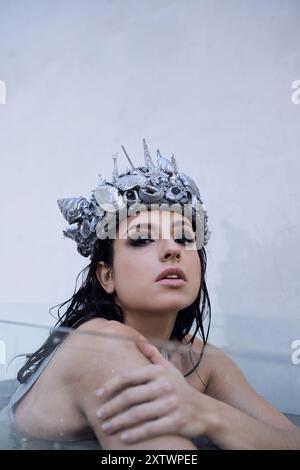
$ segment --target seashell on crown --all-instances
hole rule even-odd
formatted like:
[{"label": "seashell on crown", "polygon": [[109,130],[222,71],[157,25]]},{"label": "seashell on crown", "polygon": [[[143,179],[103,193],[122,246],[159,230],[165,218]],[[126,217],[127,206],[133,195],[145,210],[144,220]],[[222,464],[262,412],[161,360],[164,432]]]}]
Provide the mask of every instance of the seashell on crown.
[{"label": "seashell on crown", "polygon": [[85,257],[92,255],[94,246],[97,240],[105,238],[117,224],[116,219],[116,214],[131,214],[142,206],[147,208],[160,204],[163,209],[170,208],[189,208],[192,219],[198,222],[198,249],[207,244],[211,234],[207,226],[208,215],[204,209],[199,190],[194,180],[184,173],[180,172],[174,154],[169,160],[161,155],[158,149],[155,163],[152,158],[145,140],[143,140],[145,166],[135,166],[123,146],[122,147],[130,166],[124,173],[119,174],[118,165],[118,154],[113,155],[114,166],[111,183],[99,176],[98,187],[93,191],[89,201],[83,197],[73,197],[56,200],[60,210],[70,226],[63,231],[65,237],[72,239],[76,242],[78,252]]}]

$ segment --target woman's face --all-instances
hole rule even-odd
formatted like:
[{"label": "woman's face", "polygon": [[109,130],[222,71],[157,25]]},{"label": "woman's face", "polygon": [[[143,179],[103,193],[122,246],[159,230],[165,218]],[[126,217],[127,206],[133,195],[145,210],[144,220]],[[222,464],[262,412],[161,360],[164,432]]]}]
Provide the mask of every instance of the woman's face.
[{"label": "woman's face", "polygon": [[[141,315],[171,313],[176,314],[180,310],[187,307],[193,303],[200,289],[201,275],[201,267],[195,240],[195,234],[188,219],[176,212],[165,210],[156,210],[152,211],[146,211],[123,220],[118,227],[117,237],[113,242],[114,261],[111,273],[110,290],[116,294],[116,301],[122,308],[125,313],[135,312]],[[186,281],[179,286],[173,281],[173,285],[165,285],[169,282],[157,282],[157,278],[166,268],[175,267],[183,271]],[[148,230],[147,223],[151,224]],[[143,239],[138,240],[138,236]]]}]

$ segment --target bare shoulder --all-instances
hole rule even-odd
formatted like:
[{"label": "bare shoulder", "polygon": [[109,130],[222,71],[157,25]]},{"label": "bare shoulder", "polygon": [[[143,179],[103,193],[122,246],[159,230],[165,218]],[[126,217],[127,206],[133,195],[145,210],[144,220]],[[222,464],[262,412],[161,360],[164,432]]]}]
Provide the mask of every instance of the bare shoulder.
[{"label": "bare shoulder", "polygon": [[[136,345],[136,341],[141,335],[137,330],[120,322],[101,318],[94,318],[80,325],[76,330],[72,331],[60,347],[60,359],[62,375],[64,382],[71,385],[72,393],[79,393],[84,392],[83,386],[89,388],[93,382],[99,387],[115,373],[125,369],[144,365],[149,362],[138,349]],[[94,377],[98,377],[95,382]]]},{"label": "bare shoulder", "polygon": [[190,342],[192,335],[186,335],[184,339],[184,343],[189,343],[190,349],[190,354],[185,356],[184,367],[184,373],[194,368],[201,356],[201,359],[197,367],[192,374],[187,376],[187,379],[189,383],[202,393],[207,393],[208,388],[215,373],[215,367],[218,362],[218,358],[222,355],[222,351],[218,348],[209,343],[205,344],[199,336],[195,336],[192,345]]},{"label": "bare shoulder", "polygon": [[113,340],[115,335],[116,341],[120,336],[122,340],[134,338],[140,336],[139,332],[133,328],[114,320],[108,320],[104,318],[94,318],[85,322],[71,332],[65,342],[67,348],[74,348],[77,346],[81,347],[95,345],[99,345],[99,341],[108,339]]},{"label": "bare shoulder", "polygon": [[[203,354],[201,362],[202,368],[205,367],[209,376],[212,377],[212,375],[215,371],[216,366],[221,358],[227,358],[226,354],[220,349],[212,344],[207,342],[204,348],[204,343],[199,336],[196,336],[191,347],[194,358],[199,357],[203,350]],[[188,343],[193,335],[186,335],[185,339]]]},{"label": "bare shoulder", "polygon": [[97,332],[121,334],[119,335],[123,336],[140,336],[139,332],[135,329],[118,321],[112,320],[108,320],[104,318],[94,318],[87,321],[79,326],[77,330],[81,332],[93,332],[97,333]]},{"label": "bare shoulder", "polygon": [[[208,356],[212,356],[217,354],[220,353],[222,354],[222,350],[215,346],[210,343],[207,342],[205,346],[205,354]],[[196,335],[193,342],[193,346],[192,346],[195,351],[201,351],[204,345],[203,341],[200,337]],[[192,337],[193,336],[189,334],[185,336],[185,340],[189,342]]]},{"label": "bare shoulder", "polygon": [[[204,344],[200,337],[196,336],[191,348],[193,356],[194,362],[199,358],[203,350],[203,355],[197,370],[201,375],[206,386],[202,391],[212,397],[230,404],[237,403],[237,397],[245,391],[245,396],[251,393],[255,393],[248,383],[244,374],[237,363],[222,349],[208,342],[203,349]],[[188,342],[191,338],[191,335],[185,337]],[[230,400],[234,397],[234,400]]]},{"label": "bare shoulder", "polygon": [[[205,393],[213,398],[240,410],[256,419],[266,422],[276,427],[287,429],[294,428],[291,423],[277,408],[272,405],[256,392],[248,382],[246,377],[236,362],[225,352],[221,349],[211,344],[207,344],[203,358],[208,371],[208,382]],[[195,342],[195,347],[200,351],[203,344],[200,339]]]},{"label": "bare shoulder", "polygon": [[[217,387],[223,388],[228,378],[229,384],[233,376],[238,377],[236,376],[242,377],[242,372],[233,360],[220,348],[210,343],[206,343],[206,344],[203,351],[204,343],[200,338],[196,336],[193,343],[192,348],[195,357],[200,355],[203,349],[202,366],[202,368],[205,368],[206,374],[208,381],[206,392],[212,395],[217,395],[218,393]],[[192,336],[188,335],[185,339],[189,340]]]},{"label": "bare shoulder", "polygon": [[58,350],[56,356],[61,366],[63,379],[67,382],[75,380],[86,371],[91,369],[93,364],[100,368],[100,365],[106,366],[103,357],[109,357],[111,364],[115,357],[120,357],[120,352],[123,351],[129,352],[135,348],[135,339],[142,335],[136,330],[115,320],[107,320],[103,318],[94,318],[84,323],[70,333]]}]

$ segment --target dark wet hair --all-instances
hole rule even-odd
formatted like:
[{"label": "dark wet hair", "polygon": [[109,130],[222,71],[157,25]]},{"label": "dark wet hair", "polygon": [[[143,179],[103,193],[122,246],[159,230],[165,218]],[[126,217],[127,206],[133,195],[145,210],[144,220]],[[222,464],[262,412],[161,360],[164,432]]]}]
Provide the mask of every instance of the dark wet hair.
[{"label": "dark wet hair", "polygon": [[[72,297],[66,301],[51,308],[49,312],[58,307],[57,315],[58,320],[48,338],[38,350],[31,354],[27,354],[27,361],[17,374],[17,378],[20,383],[25,383],[38,368],[45,358],[54,350],[57,345],[53,339],[61,327],[74,329],[88,320],[95,318],[103,318],[124,323],[123,309],[114,302],[114,294],[108,294],[99,283],[96,272],[99,261],[103,261],[109,267],[113,267],[113,239],[108,238],[96,241],[90,264],[78,274],[74,293]],[[190,375],[198,366],[202,358],[208,338],[211,319],[211,307],[205,279],[207,260],[205,250],[203,246],[198,252],[201,263],[201,285],[196,299],[191,305],[184,309],[179,311],[169,339],[181,342],[190,331],[195,320],[196,326],[194,333],[187,344],[193,344],[196,335],[199,331],[203,342],[202,350],[195,365],[191,351],[190,356],[193,367],[185,376]],[[82,273],[84,278],[81,287],[76,291],[78,278]],[[61,315],[61,309],[67,306],[65,313]],[[205,334],[204,322],[206,318],[207,326]]]}]

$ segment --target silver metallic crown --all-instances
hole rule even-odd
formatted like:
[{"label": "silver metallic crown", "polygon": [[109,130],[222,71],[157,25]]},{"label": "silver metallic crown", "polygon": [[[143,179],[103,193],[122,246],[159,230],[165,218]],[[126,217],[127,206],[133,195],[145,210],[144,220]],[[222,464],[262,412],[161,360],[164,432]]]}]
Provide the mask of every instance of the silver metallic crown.
[{"label": "silver metallic crown", "polygon": [[207,244],[211,234],[207,226],[208,214],[203,208],[203,204],[198,187],[190,177],[179,171],[175,157],[172,154],[171,161],[162,156],[157,149],[157,161],[154,162],[149,152],[145,139],[143,141],[145,166],[136,167],[123,147],[122,147],[130,165],[124,173],[119,174],[117,160],[118,154],[113,155],[114,165],[112,181],[108,182],[99,175],[99,183],[97,188],[93,191],[89,201],[82,196],[56,200],[63,215],[70,225],[67,229],[63,230],[65,236],[74,240],[77,244],[77,250],[83,256],[87,257],[92,254],[95,243],[115,215],[125,210],[132,210],[142,204],[147,206],[155,204],[167,203],[185,205],[190,204],[194,213],[201,215],[201,224],[203,235],[203,245]]}]

